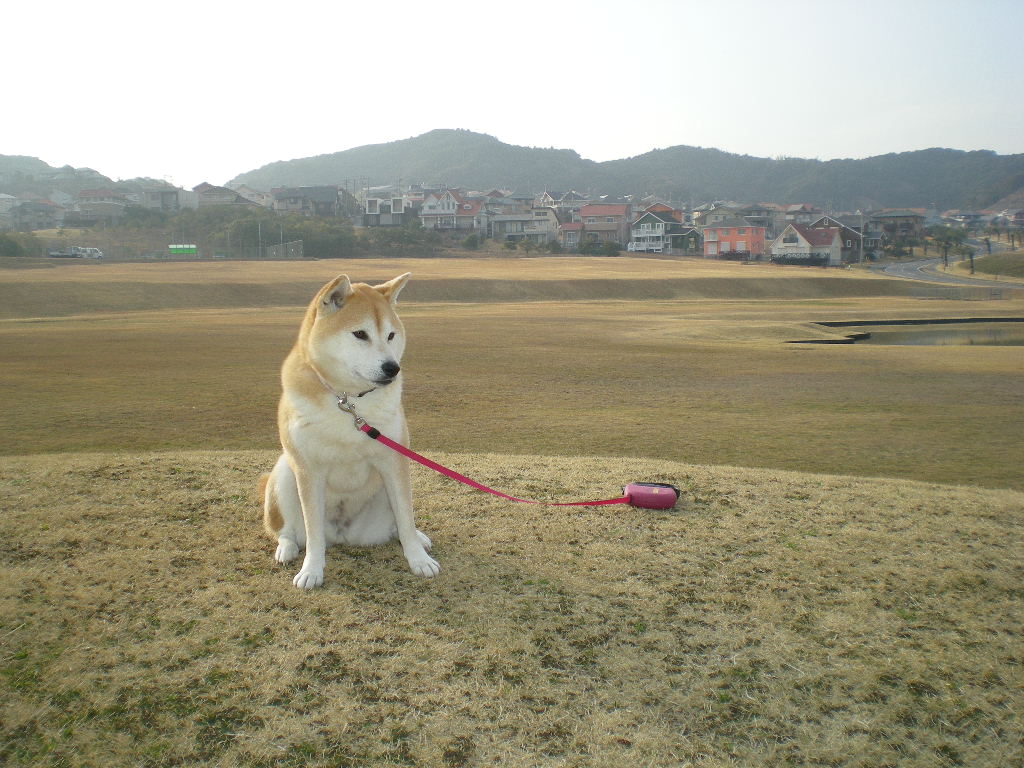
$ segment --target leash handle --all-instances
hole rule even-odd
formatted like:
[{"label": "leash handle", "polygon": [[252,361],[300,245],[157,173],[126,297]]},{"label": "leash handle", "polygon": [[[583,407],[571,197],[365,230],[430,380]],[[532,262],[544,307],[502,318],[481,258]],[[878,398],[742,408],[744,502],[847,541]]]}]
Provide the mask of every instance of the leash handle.
[{"label": "leash handle", "polygon": [[546,504],[552,506],[590,506],[624,504],[632,503],[630,495],[603,500],[553,503],[517,498],[486,486],[423,456],[380,433],[378,430],[363,421],[360,425],[357,421],[357,427],[370,437],[406,457],[441,474],[471,487],[514,502],[533,504]]}]

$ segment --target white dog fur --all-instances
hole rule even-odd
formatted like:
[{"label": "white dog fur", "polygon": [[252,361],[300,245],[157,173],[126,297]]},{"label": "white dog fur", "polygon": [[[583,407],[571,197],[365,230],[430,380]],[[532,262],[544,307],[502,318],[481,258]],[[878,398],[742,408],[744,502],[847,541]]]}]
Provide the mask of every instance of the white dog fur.
[{"label": "white dog fur", "polygon": [[394,308],[399,294],[410,276],[408,272],[382,285],[352,284],[344,274],[324,285],[308,307],[295,344],[282,367],[282,392],[278,412],[278,426],[283,452],[270,474],[261,478],[265,528],[278,542],[275,560],[282,564],[293,561],[304,548],[305,556],[293,583],[304,590],[323,584],[327,545],[336,543],[357,546],[379,545],[397,536],[413,574],[424,577],[436,576],[441,566],[428,554],[432,541],[415,527],[409,462],[405,458],[356,429],[352,415],[339,410],[337,394],[347,394],[362,418],[386,435],[407,445],[409,437],[401,401],[402,379],[399,365],[405,346],[405,330]]}]

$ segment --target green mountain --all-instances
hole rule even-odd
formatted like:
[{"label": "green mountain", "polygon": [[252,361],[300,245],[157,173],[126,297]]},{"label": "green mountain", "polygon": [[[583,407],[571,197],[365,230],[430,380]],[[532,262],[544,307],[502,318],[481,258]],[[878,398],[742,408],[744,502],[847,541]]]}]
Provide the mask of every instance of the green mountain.
[{"label": "green mountain", "polygon": [[559,188],[578,187],[599,174],[599,164],[582,158],[573,150],[528,148],[506,144],[491,136],[463,130],[435,130],[414,138],[376,145],[369,145],[331,154],[273,163],[240,175],[228,183],[233,186],[245,184],[264,191],[277,186],[289,186],[345,183],[379,185],[395,183],[423,183],[479,188],[486,187],[538,191],[557,182]]},{"label": "green mountain", "polygon": [[[1000,155],[993,152],[931,149],[858,159],[820,160],[793,158],[760,158],[701,147],[679,146],[655,150],[635,157],[598,163],[568,149],[532,148],[506,144],[491,136],[464,130],[435,130],[416,137],[383,144],[369,145],[331,154],[272,163],[236,176],[229,184],[267,190],[279,186],[334,184],[356,187],[397,183],[443,184],[477,190],[500,188],[531,192],[574,189],[589,194],[654,194],[686,203],[698,203],[716,199],[783,203],[810,202],[840,210],[907,207],[978,209],[1024,198],[1024,154]],[[49,194],[54,189],[74,194],[84,189],[106,186],[128,187],[137,182],[114,182],[91,168],[55,168],[36,158],[0,155],[0,192]]]},{"label": "green mountain", "polygon": [[55,191],[60,191],[73,195],[85,189],[110,186],[114,183],[107,177],[90,168],[74,168],[69,165],[61,168],[56,168],[35,157],[11,155],[0,155],[0,192],[15,195],[30,192],[45,197]]},{"label": "green mountain", "polygon": [[52,172],[56,169],[36,157],[12,155],[0,155],[0,178],[12,177],[18,174],[29,175]]},{"label": "green mountain", "polygon": [[684,145],[661,149],[630,158],[599,163],[581,158],[574,150],[531,148],[506,144],[491,136],[464,130],[435,130],[410,139],[360,147],[336,153],[269,164],[237,176],[228,185],[246,184],[265,191],[273,187],[323,184],[378,185],[397,183],[443,184],[481,190],[495,187],[531,191],[554,189],[609,194],[652,193],[687,202],[726,199],[769,202],[813,202],[843,209],[889,207],[984,208],[1024,187],[1024,154],[998,155],[994,152],[935,149],[890,154],[863,159],[819,160],[792,158],[761,158]]}]

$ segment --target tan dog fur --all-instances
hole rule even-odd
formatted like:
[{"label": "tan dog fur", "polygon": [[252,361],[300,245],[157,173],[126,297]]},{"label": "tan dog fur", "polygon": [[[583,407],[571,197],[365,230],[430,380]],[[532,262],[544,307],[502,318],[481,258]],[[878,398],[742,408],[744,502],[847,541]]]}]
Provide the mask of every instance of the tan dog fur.
[{"label": "tan dog fur", "polygon": [[377,545],[398,537],[412,572],[422,577],[434,577],[441,568],[428,554],[432,542],[415,527],[409,461],[356,429],[352,416],[338,409],[338,398],[328,389],[349,395],[360,416],[387,436],[408,445],[409,436],[401,401],[402,377],[398,365],[405,347],[405,330],[395,310],[397,297],[410,275],[406,274],[380,285],[354,284],[343,274],[322,287],[308,307],[295,344],[281,368],[282,392],[278,410],[278,428],[283,451],[272,472],[260,479],[265,528],[279,542],[275,556],[278,563],[292,562],[305,547],[304,563],[292,583],[306,590],[323,584],[327,545],[338,543],[359,546]]}]

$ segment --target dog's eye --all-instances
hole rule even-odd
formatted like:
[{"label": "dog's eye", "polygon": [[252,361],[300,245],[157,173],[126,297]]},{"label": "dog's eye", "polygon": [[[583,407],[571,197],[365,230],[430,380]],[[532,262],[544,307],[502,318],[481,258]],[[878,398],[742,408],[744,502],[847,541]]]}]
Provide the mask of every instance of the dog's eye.
[{"label": "dog's eye", "polygon": [[369,341],[369,336],[367,332],[363,330],[353,331],[353,335],[358,339],[364,341]]},{"label": "dog's eye", "polygon": [[387,338],[388,341],[392,341],[395,337],[395,332],[390,332]]}]

